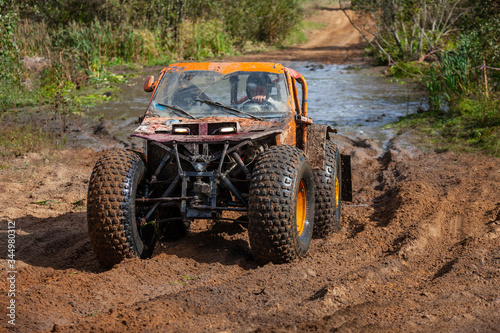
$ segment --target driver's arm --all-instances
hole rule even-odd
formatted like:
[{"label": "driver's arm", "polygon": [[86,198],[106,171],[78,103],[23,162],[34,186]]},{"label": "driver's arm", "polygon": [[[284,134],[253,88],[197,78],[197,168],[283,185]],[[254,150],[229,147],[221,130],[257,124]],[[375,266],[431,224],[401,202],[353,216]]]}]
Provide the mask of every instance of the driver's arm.
[{"label": "driver's arm", "polygon": [[248,101],[248,96],[245,96],[236,101],[237,104],[240,104],[246,101],[247,99]]}]

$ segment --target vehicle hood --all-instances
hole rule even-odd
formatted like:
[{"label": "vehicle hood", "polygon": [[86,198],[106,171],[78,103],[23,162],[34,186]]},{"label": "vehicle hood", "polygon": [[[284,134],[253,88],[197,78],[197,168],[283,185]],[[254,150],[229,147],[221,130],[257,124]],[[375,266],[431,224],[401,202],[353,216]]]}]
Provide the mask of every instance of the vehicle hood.
[{"label": "vehicle hood", "polygon": [[[239,141],[247,139],[253,139],[283,132],[290,121],[291,115],[287,118],[280,118],[277,120],[257,120],[248,118],[234,117],[205,117],[197,119],[177,118],[148,117],[144,119],[139,127],[135,130],[131,136],[161,142],[177,141],[178,142],[203,142],[226,141]],[[178,126],[180,127],[185,126],[194,129],[192,134],[178,134],[173,132],[173,128]],[[234,126],[236,130],[234,134],[222,134],[217,132],[217,128],[227,127]]]}]

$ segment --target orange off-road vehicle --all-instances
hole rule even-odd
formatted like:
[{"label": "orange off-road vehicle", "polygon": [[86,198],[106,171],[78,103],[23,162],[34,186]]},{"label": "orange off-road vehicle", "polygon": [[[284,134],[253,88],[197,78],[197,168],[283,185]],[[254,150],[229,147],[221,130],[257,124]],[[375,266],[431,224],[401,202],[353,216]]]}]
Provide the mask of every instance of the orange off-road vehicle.
[{"label": "orange off-road vehicle", "polygon": [[305,255],[313,236],[322,237],[340,229],[341,200],[351,200],[350,162],[349,156],[340,154],[334,140],[334,130],[327,126],[314,124],[307,114],[307,86],[304,77],[292,69],[273,63],[177,63],[164,68],[156,82],[152,76],[145,81],[144,90],[153,94],[141,124],[131,135],[145,140],[143,152],[121,149],[110,150],[99,159],[92,172],[88,194],[88,225],[92,247],[100,263],[108,268],[127,257],[150,257],[158,240],[172,240],[186,235],[193,220],[200,219],[226,220],[239,215],[238,222],[248,223],[248,232],[252,254],[257,261],[278,263],[287,262]]}]

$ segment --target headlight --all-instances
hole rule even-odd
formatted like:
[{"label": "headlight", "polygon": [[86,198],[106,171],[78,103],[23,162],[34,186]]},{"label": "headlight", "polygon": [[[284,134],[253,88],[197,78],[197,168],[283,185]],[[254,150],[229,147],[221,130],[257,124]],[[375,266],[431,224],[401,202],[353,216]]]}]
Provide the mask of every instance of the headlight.
[{"label": "headlight", "polygon": [[190,131],[189,128],[181,127],[178,127],[174,128],[174,133],[183,134],[189,134]]},{"label": "headlight", "polygon": [[221,129],[220,127],[220,132],[223,133],[231,133],[236,132],[236,129],[233,127],[222,127]]}]

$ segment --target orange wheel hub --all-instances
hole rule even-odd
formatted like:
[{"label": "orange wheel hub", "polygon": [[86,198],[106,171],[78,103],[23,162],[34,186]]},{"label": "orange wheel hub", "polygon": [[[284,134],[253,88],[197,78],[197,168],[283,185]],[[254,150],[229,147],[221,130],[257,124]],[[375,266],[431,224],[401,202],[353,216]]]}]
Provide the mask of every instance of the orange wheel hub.
[{"label": "orange wheel hub", "polygon": [[337,176],[336,178],[335,191],[335,206],[337,206],[339,202],[340,192],[339,180]]},{"label": "orange wheel hub", "polygon": [[297,197],[296,209],[297,227],[297,231],[299,236],[301,235],[304,229],[305,225],[307,207],[306,194],[305,183],[301,180],[299,187],[299,189]]}]

